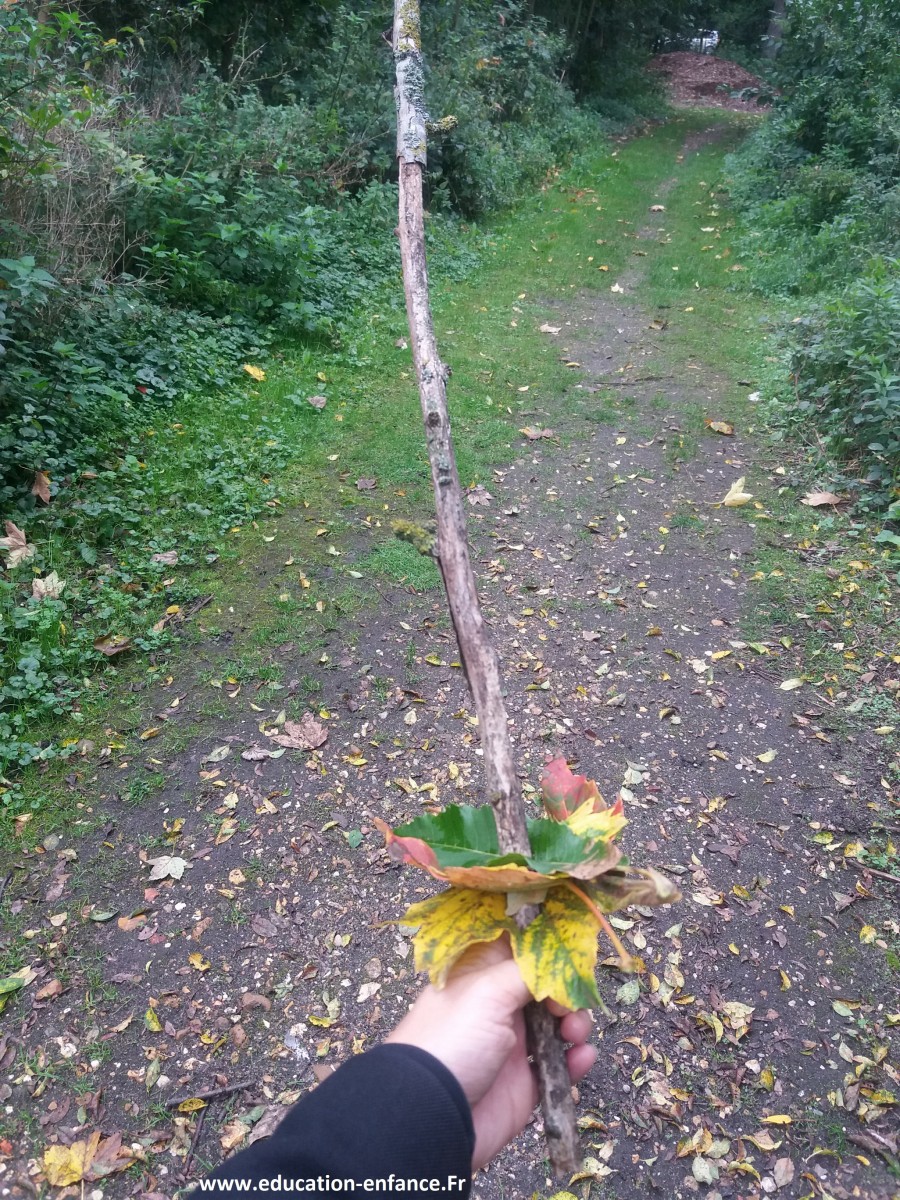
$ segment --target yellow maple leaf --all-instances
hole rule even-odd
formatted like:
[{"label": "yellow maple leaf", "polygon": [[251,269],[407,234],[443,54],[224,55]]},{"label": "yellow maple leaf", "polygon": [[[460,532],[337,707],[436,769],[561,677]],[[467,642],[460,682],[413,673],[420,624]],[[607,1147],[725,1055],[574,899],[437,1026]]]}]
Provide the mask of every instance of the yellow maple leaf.
[{"label": "yellow maple leaf", "polygon": [[513,953],[521,974],[536,1001],[551,998],[569,1009],[589,1008],[600,1003],[594,974],[597,957],[598,923],[583,903],[565,886],[550,890],[538,916],[523,931],[516,927],[512,940]]},{"label": "yellow maple leaf", "polygon": [[615,839],[628,822],[621,807],[606,808],[598,812],[594,810],[595,804],[592,798],[582,804],[565,820],[565,824],[577,835],[583,837],[599,838],[605,841]]},{"label": "yellow maple leaf", "polygon": [[743,490],[747,479],[743,476],[733,483],[728,492],[721,502],[723,506],[730,507],[739,507],[748,503],[752,498],[752,494]]},{"label": "yellow maple leaf", "polygon": [[102,1133],[98,1130],[93,1133],[88,1141],[77,1141],[69,1146],[50,1146],[43,1153],[43,1168],[48,1183],[55,1187],[67,1187],[81,1182],[86,1176],[97,1150]]},{"label": "yellow maple leaf", "polygon": [[401,924],[420,926],[414,940],[416,970],[427,972],[432,983],[437,987],[443,986],[449,972],[463,952],[471,945],[494,941],[505,932],[512,934],[516,927],[514,921],[506,915],[506,896],[501,893],[488,893],[462,888],[451,888],[436,896],[412,905],[402,918]]},{"label": "yellow maple leaf", "polygon": [[256,366],[249,364],[243,364],[243,370],[255,380],[262,383],[266,378],[266,374],[264,370]]}]

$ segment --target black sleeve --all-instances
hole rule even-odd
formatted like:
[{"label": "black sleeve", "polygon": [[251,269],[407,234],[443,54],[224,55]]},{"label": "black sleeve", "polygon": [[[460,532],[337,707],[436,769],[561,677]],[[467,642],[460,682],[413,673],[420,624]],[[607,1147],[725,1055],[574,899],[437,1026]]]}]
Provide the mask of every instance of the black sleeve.
[{"label": "black sleeve", "polygon": [[221,1196],[230,1193],[259,1197],[313,1194],[364,1196],[406,1193],[469,1197],[474,1134],[470,1107],[455,1077],[435,1057],[416,1047],[389,1043],[350,1059],[290,1110],[270,1138],[260,1140],[222,1164],[193,1190],[189,1200],[199,1200],[204,1193]]}]

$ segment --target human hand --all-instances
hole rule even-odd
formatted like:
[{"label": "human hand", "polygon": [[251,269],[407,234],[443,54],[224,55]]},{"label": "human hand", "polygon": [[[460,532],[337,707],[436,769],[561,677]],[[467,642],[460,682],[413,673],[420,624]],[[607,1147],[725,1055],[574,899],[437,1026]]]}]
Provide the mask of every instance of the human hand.
[{"label": "human hand", "polygon": [[[523,1009],[531,999],[505,938],[473,947],[456,964],[442,990],[427,985],[410,1010],[386,1040],[421,1047],[443,1063],[457,1079],[470,1104],[475,1131],[474,1171],[485,1165],[524,1128],[539,1098],[536,1078],[528,1060]],[[561,1020],[561,1037],[572,1045],[566,1055],[571,1080],[575,1083],[585,1075],[597,1058],[596,1048],[586,1044],[593,1023],[588,1011],[569,1012],[549,1000],[546,1007]]]}]

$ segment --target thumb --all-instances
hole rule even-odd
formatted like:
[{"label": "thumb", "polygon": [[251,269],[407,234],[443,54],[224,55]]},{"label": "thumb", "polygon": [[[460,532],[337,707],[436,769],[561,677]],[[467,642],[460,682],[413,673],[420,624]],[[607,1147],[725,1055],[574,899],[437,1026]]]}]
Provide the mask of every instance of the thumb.
[{"label": "thumb", "polygon": [[479,1002],[489,1004],[497,1015],[503,1017],[511,1016],[526,1005],[533,998],[521,975],[518,966],[511,957],[483,969],[478,980]]}]

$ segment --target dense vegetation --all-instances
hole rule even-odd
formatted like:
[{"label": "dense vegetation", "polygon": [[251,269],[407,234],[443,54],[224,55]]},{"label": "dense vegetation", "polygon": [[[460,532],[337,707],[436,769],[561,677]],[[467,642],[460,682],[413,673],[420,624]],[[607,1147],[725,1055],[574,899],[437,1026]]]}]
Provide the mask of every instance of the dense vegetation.
[{"label": "dense vegetation", "polygon": [[801,319],[790,344],[795,392],[782,407],[782,416],[796,428],[824,432],[833,450],[848,463],[849,477],[865,481],[867,502],[883,506],[896,502],[900,453],[900,165],[900,8],[886,0],[859,0],[852,4],[834,4],[819,0],[794,0],[776,75],[782,94],[773,114],[733,160],[730,187],[750,231],[746,240],[755,257],[754,283],[767,291],[800,298]]}]

